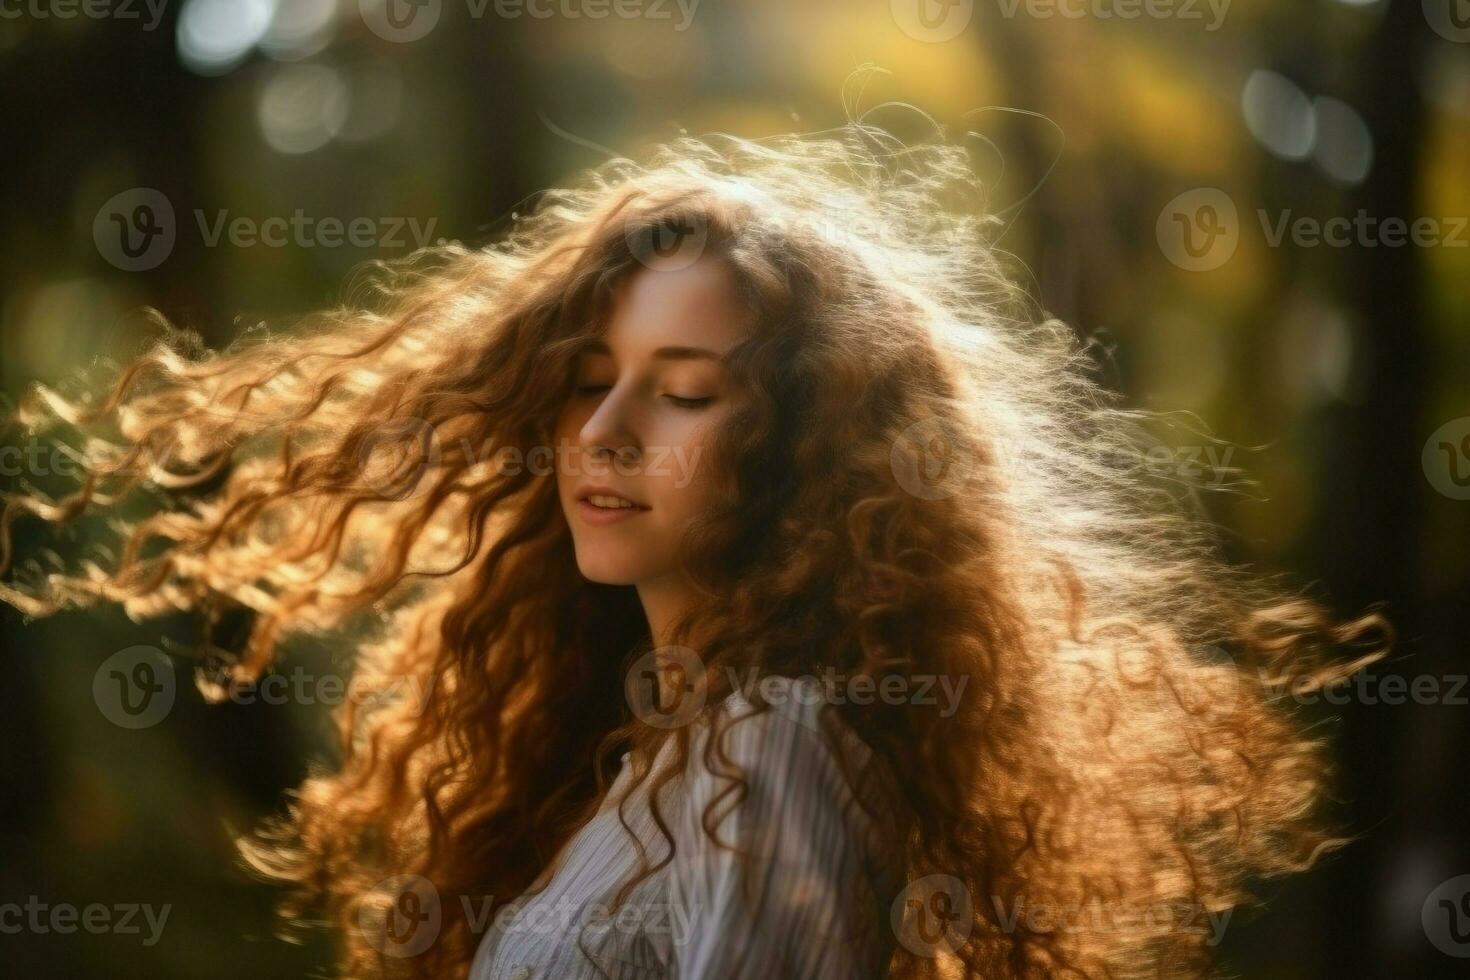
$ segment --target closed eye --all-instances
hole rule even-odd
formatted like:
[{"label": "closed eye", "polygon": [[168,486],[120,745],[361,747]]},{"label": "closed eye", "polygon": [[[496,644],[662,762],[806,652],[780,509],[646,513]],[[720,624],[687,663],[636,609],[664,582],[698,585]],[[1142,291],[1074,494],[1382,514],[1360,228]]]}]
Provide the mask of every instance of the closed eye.
[{"label": "closed eye", "polygon": [[666,394],[664,397],[677,407],[691,409],[702,407],[714,401],[714,396],[688,398],[670,394]]}]

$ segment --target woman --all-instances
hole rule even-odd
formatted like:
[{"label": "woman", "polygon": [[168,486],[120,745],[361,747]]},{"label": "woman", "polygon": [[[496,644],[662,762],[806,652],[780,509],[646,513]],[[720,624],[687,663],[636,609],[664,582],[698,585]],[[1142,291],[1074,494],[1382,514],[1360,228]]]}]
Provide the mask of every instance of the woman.
[{"label": "woman", "polygon": [[289,921],[320,900],[341,927],[343,974],[436,977],[1009,977],[1200,974],[1249,878],[1302,870],[1341,841],[1320,824],[1326,755],[1272,695],[1340,680],[1381,653],[1388,627],[1376,614],[1341,623],[1318,605],[1220,562],[1181,482],[1158,478],[1140,413],[1120,409],[1091,375],[1089,351],[1062,325],[1034,316],[1003,274],[964,151],[939,139],[910,147],[856,122],[828,136],[675,141],[641,167],[616,160],[544,200],[491,248],[442,247],[380,270],[371,297],[219,354],[194,355],[174,336],[124,371],[107,397],[79,403],[39,387],[18,413],[25,424],[79,429],[89,474],[69,499],[5,498],[0,568],[10,565],[9,525],[24,514],[59,523],[157,486],[184,496],[128,527],[116,562],[6,586],[0,596],[34,616],[100,600],[120,603],[136,618],[189,608],[212,624],[243,608],[253,619],[243,650],[200,671],[204,691],[218,696],[262,673],[290,635],[362,627],[354,685],[383,697],[351,699],[340,715],[343,764],[306,781],[285,817],[241,845],[252,868],[294,889]]}]

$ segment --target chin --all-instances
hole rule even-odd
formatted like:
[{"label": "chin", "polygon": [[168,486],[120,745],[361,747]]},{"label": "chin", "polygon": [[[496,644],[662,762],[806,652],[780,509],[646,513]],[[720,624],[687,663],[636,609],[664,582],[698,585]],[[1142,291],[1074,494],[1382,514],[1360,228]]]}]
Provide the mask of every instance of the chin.
[{"label": "chin", "polygon": [[634,585],[641,577],[639,571],[630,563],[615,556],[600,556],[584,558],[578,556],[577,563],[581,574],[591,582],[608,585]]}]

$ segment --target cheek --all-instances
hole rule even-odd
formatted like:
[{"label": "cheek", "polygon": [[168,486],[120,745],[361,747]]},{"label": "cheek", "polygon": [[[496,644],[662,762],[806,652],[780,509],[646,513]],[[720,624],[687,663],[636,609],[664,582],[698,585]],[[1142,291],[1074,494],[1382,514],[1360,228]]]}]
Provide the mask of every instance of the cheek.
[{"label": "cheek", "polygon": [[559,440],[565,438],[575,438],[580,429],[585,422],[586,413],[571,404],[559,411],[552,428],[553,437]]},{"label": "cheek", "polygon": [[575,410],[567,409],[559,415],[552,429],[552,449],[558,483],[571,479],[573,475],[568,472],[571,461],[571,455],[576,449],[578,436],[584,421]]},{"label": "cheek", "polygon": [[683,426],[649,456],[650,488],[670,513],[686,519],[710,508],[716,496],[713,469],[714,436],[719,424],[717,420],[707,420]]}]

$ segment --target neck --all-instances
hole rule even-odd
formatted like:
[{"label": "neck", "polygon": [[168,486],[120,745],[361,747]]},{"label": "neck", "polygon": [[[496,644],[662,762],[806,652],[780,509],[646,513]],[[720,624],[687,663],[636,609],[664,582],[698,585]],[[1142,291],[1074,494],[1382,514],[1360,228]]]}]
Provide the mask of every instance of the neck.
[{"label": "neck", "polygon": [[695,595],[693,585],[683,576],[672,574],[636,584],[636,588],[649,626],[651,639],[655,648],[670,645],[674,642],[673,629],[676,622],[692,605]]}]

